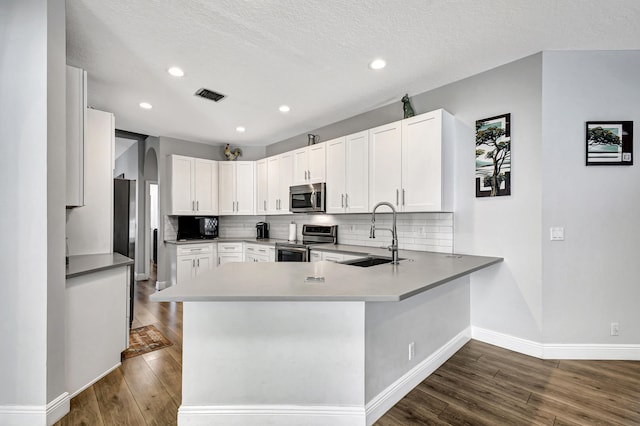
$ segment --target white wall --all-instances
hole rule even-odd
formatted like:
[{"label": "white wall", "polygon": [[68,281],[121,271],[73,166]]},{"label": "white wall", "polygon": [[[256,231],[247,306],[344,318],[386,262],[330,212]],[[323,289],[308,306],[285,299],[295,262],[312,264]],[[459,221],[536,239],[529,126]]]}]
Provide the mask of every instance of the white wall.
[{"label": "white wall", "polygon": [[115,166],[113,174],[115,178],[123,173],[125,179],[134,180],[138,181],[138,144],[142,142],[137,142],[132,145],[123,153],[119,157],[115,159]]},{"label": "white wall", "polygon": [[24,0],[6,0],[0,7],[0,25],[3,35],[0,39],[0,126],[2,130],[0,180],[0,230],[2,234],[0,264],[4,281],[0,288],[0,338],[5,349],[0,354],[0,423],[5,425],[22,424],[46,424],[47,403],[64,395],[64,302],[64,250],[64,176],[65,128],[64,110],[65,94],[64,1]]},{"label": "white wall", "polygon": [[[640,234],[640,161],[638,157],[640,113],[640,51],[605,51],[601,52],[544,52],[543,57],[543,94],[542,175],[543,195],[542,199],[544,343],[640,344],[640,280],[640,246],[638,242]],[[635,166],[585,166],[585,121],[632,120],[635,125]],[[565,227],[566,240],[562,242],[550,242],[548,234],[550,226]],[[613,320],[620,323],[620,337],[610,337],[610,324]]]}]

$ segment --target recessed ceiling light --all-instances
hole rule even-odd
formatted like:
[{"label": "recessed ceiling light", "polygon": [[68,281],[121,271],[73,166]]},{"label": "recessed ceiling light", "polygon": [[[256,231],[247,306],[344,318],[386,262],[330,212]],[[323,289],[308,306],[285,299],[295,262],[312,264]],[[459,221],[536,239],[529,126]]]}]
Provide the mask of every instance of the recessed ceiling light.
[{"label": "recessed ceiling light", "polygon": [[282,105],[279,107],[279,111],[285,113],[289,112],[290,111],[290,107],[286,105]]},{"label": "recessed ceiling light", "polygon": [[138,105],[142,108],[145,109],[151,109],[152,107],[152,105],[150,103],[146,102],[142,102]]},{"label": "recessed ceiling light", "polygon": [[184,76],[184,71],[181,69],[177,67],[173,67],[168,69],[168,73],[176,77],[180,77]]},{"label": "recessed ceiling light", "polygon": [[369,63],[369,68],[373,70],[378,70],[383,68],[386,66],[386,62],[382,59],[376,59]]},{"label": "recessed ceiling light", "polygon": [[236,126],[236,131],[242,133],[243,131],[244,133],[246,129],[244,128],[246,127],[239,126],[237,128]]}]

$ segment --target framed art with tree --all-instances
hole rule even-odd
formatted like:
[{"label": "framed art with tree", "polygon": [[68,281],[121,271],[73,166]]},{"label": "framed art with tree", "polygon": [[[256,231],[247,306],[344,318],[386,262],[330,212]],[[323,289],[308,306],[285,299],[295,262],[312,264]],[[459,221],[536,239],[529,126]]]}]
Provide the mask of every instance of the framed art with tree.
[{"label": "framed art with tree", "polygon": [[592,121],[586,123],[586,165],[633,165],[633,160],[632,156],[633,150],[633,121]]},{"label": "framed art with tree", "polygon": [[476,121],[476,171],[475,175],[476,197],[511,196],[511,151],[510,128],[510,113]]}]

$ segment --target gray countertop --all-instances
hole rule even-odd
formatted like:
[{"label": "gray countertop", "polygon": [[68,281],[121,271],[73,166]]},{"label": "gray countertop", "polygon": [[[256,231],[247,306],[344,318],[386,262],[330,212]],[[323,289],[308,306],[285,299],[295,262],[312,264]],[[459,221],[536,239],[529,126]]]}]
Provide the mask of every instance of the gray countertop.
[{"label": "gray countertop", "polygon": [[117,267],[133,265],[134,261],[127,257],[117,253],[108,253],[104,254],[77,255],[69,257],[69,264],[66,268],[66,279],[71,278]]},{"label": "gray countertop", "polygon": [[165,240],[165,243],[170,244],[176,245],[193,244],[216,243],[243,242],[269,245],[273,245],[277,242],[283,242],[286,240],[272,239],[266,239],[244,238],[217,238],[213,239],[209,239],[187,240]]},{"label": "gray countertop", "polygon": [[[400,301],[436,286],[500,262],[503,258],[465,255],[454,255],[437,253],[401,250],[398,255],[405,259],[397,265],[386,264],[365,268],[324,261],[307,263],[285,262],[263,262],[227,263],[204,273],[194,280],[172,287],[151,295],[151,301],[356,301],[377,302]],[[353,247],[358,247],[357,252],[388,254],[386,250],[354,246],[334,247],[351,253]],[[310,283],[304,281],[308,277],[324,277],[324,282]]]}]

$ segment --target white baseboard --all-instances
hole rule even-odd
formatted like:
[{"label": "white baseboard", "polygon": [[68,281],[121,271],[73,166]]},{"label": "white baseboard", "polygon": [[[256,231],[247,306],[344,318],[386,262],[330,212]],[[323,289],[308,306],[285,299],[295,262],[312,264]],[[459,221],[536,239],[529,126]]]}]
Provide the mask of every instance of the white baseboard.
[{"label": "white baseboard", "polygon": [[145,273],[136,273],[135,276],[135,280],[138,281],[143,281],[149,279],[149,276]]},{"label": "white baseboard", "polygon": [[71,397],[67,392],[65,392],[46,405],[46,412],[47,426],[50,426],[54,424],[63,417],[70,411],[70,403]]},{"label": "white baseboard", "polygon": [[155,286],[156,290],[163,290],[171,286],[171,284],[165,281],[156,281],[156,282]]},{"label": "white baseboard", "polygon": [[588,360],[640,360],[640,345],[632,344],[543,344],[497,332],[476,327],[472,327],[471,338],[487,343],[520,353],[543,359],[565,359]]},{"label": "white baseboard", "polygon": [[118,362],[118,363],[90,381],[80,388],[74,391],[70,394],[69,399],[73,398],[104,377],[119,367],[120,367],[121,363],[122,362]]},{"label": "white baseboard", "polygon": [[268,405],[207,406],[183,406],[178,409],[178,424],[182,426],[203,426],[214,425],[239,426],[262,426],[266,425],[293,426],[303,425],[308,426],[365,426],[365,410],[361,407],[325,406]]},{"label": "white baseboard", "polygon": [[43,425],[51,426],[69,412],[70,408],[70,396],[65,392],[55,399],[46,405],[42,406],[20,406],[16,405],[0,406],[0,425],[6,426]]},{"label": "white baseboard", "polygon": [[420,383],[424,380],[443,364],[470,340],[471,329],[467,328],[461,332],[448,342],[397,380],[366,404],[366,415],[367,425],[371,425]]},{"label": "white baseboard", "polygon": [[471,337],[474,339],[510,350],[520,353],[538,358],[544,358],[544,349],[542,344],[528,340],[481,328],[471,326]]}]

